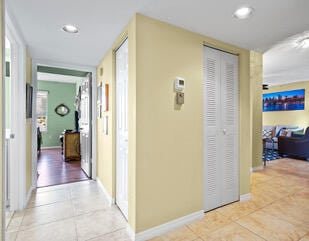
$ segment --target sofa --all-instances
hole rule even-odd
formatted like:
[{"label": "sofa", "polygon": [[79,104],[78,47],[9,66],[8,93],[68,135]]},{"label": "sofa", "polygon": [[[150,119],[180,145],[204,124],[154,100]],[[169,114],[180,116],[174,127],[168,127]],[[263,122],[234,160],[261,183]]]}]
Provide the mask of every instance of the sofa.
[{"label": "sofa", "polygon": [[307,127],[306,131],[303,137],[295,137],[279,136],[278,139],[278,152],[280,156],[287,155],[291,156],[296,157],[306,158],[309,162],[309,127]]},{"label": "sofa", "polygon": [[265,138],[273,140],[270,143],[269,141],[265,143],[267,149],[271,149],[278,150],[278,137],[280,136],[293,137],[293,136],[298,134],[302,134],[304,129],[297,126],[282,125],[278,125],[274,126],[265,125],[264,127],[263,125],[262,136],[263,140]]}]

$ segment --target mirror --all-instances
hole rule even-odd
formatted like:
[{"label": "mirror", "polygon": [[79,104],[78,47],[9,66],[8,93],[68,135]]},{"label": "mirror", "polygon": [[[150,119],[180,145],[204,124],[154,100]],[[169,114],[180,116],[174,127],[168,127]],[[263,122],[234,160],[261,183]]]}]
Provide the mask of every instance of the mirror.
[{"label": "mirror", "polygon": [[62,104],[58,105],[55,109],[55,111],[58,115],[63,116],[64,116],[68,114],[70,110],[66,105]]}]

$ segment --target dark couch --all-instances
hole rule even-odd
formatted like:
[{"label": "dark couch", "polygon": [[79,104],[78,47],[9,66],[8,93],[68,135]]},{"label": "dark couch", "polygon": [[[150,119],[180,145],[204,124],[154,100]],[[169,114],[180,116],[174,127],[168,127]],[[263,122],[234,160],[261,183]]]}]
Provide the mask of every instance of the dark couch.
[{"label": "dark couch", "polygon": [[309,127],[307,127],[306,131],[303,137],[290,137],[280,136],[278,139],[278,151],[280,156],[285,155],[289,155],[298,157],[305,158],[309,161]]}]

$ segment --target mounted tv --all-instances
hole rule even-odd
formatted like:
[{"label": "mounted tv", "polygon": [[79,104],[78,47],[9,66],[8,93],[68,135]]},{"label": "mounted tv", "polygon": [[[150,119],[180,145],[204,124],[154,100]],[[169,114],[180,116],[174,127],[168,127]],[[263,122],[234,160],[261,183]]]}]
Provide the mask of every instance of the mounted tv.
[{"label": "mounted tv", "polygon": [[32,108],[33,92],[33,87],[29,84],[27,82],[26,87],[26,118],[32,118]]},{"label": "mounted tv", "polygon": [[284,91],[280,92],[268,93],[263,94],[263,112],[276,111],[283,111],[300,110],[304,110],[305,108],[305,89],[299,89],[295,90]]}]

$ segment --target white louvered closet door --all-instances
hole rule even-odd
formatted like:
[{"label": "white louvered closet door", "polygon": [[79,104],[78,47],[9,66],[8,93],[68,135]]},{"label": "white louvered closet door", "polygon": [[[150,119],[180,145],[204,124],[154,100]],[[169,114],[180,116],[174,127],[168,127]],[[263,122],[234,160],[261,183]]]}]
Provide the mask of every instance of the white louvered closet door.
[{"label": "white louvered closet door", "polygon": [[204,113],[203,117],[204,127],[204,210],[207,211],[234,201],[238,200],[239,196],[238,171],[238,90],[238,57],[224,52],[207,47],[204,47],[204,67],[203,71],[204,79],[203,83],[204,103]]}]

